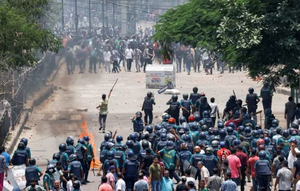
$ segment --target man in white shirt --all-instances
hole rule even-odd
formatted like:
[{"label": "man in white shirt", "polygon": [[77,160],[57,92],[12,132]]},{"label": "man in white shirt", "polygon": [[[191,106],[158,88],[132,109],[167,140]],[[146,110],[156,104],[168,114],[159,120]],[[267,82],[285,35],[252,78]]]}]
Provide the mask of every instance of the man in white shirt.
[{"label": "man in white shirt", "polygon": [[133,59],[133,55],[134,53],[130,46],[128,46],[128,47],[125,51],[125,56],[127,64],[127,71],[130,72],[131,72],[131,66]]},{"label": "man in white shirt", "polygon": [[126,190],[126,186],[125,182],[122,178],[122,173],[118,172],[117,175],[117,176],[116,191],[125,191]]},{"label": "man in white shirt", "polygon": [[[202,180],[206,181],[205,182],[205,186],[209,185],[208,184],[209,179],[210,175],[208,170],[204,165],[202,161],[199,161],[198,163],[198,167],[200,171],[201,179]],[[200,179],[199,181],[199,188],[200,186]]]},{"label": "man in white shirt", "polygon": [[106,47],[104,53],[103,51],[103,55],[105,66],[105,71],[110,73],[111,72],[110,68],[111,56],[111,52],[107,50],[109,49]]},{"label": "man in white shirt", "polygon": [[195,186],[195,190],[197,188],[196,184],[197,186],[195,178],[191,177],[191,170],[190,169],[186,169],[185,171],[186,179],[186,185],[188,185],[188,182],[193,182]]},{"label": "man in white shirt", "polygon": [[216,103],[215,104],[215,99],[213,96],[210,100],[211,103],[209,104],[211,108],[211,115],[210,115],[213,121],[213,126],[215,126],[216,117],[218,116],[218,120],[220,118],[219,111],[219,109]]},{"label": "man in white shirt", "polygon": [[296,144],[293,142],[291,142],[291,146],[288,157],[288,167],[291,169],[293,169],[294,162],[297,160],[296,153],[300,153],[299,149],[298,149]]}]

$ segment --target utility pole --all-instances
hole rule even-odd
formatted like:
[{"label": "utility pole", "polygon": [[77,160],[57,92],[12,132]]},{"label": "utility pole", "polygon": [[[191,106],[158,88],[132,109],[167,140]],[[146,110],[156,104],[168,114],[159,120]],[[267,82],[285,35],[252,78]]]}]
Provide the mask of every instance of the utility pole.
[{"label": "utility pole", "polygon": [[62,5],[62,17],[61,20],[62,18],[61,22],[62,26],[62,31],[64,31],[64,24],[65,26],[64,21],[64,0],[61,1]]},{"label": "utility pole", "polygon": [[77,11],[77,0],[75,0],[75,30],[77,35],[78,33],[78,23],[79,21]]},{"label": "utility pole", "polygon": [[91,19],[91,0],[88,0],[89,5],[88,3],[89,13],[89,33],[91,33],[92,26]]},{"label": "utility pole", "polygon": [[105,9],[104,8],[105,4],[105,0],[102,0],[102,32],[104,37],[105,33]]}]

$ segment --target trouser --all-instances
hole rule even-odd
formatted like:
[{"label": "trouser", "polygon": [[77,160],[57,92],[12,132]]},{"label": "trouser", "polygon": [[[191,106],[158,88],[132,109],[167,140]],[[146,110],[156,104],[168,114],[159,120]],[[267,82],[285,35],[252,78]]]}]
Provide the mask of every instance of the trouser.
[{"label": "trouser", "polygon": [[111,72],[110,65],[110,61],[105,61],[105,71],[110,73]]},{"label": "trouser", "polygon": [[246,171],[245,167],[244,170],[242,167],[241,172],[242,176],[242,180],[240,180],[240,183],[241,191],[244,191],[245,190],[246,178],[245,169]]},{"label": "trouser", "polygon": [[187,111],[183,110],[182,111],[182,115],[185,117],[186,121],[187,123],[188,121],[188,119],[190,115]]},{"label": "trouser", "polygon": [[[144,112],[145,113],[144,120],[145,123],[148,124],[152,124],[153,118],[153,114],[152,110],[148,109],[145,109]],[[149,123],[148,122],[148,117],[149,119]]]},{"label": "trouser", "polygon": [[106,125],[106,121],[107,115],[103,115],[99,114],[99,118],[100,128],[103,128],[103,132],[105,129]]},{"label": "trouser", "polygon": [[152,191],[160,191],[161,190],[160,187],[160,181],[156,180],[158,181],[151,181],[151,183]]},{"label": "trouser", "polygon": [[268,175],[259,175],[258,177],[257,175],[257,179],[258,191],[260,188],[264,188],[267,189],[269,186],[270,176]]},{"label": "trouser", "polygon": [[68,74],[72,74],[71,73],[73,74],[73,63],[69,61],[68,60],[67,65]]},{"label": "trouser", "polygon": [[143,71],[146,72],[146,68],[147,64],[152,64],[152,60],[150,58],[146,58],[145,60],[144,58],[144,67]]},{"label": "trouser", "polygon": [[218,66],[219,64],[218,68],[219,67],[218,69],[220,70],[220,73],[224,73],[224,62],[220,61],[218,61]]},{"label": "trouser", "polygon": [[127,70],[130,71],[131,71],[131,69],[132,59],[128,59],[126,60],[127,64]]},{"label": "trouser", "polygon": [[135,63],[136,71],[139,72],[140,72],[140,66],[141,68],[140,63],[140,59],[135,59]]},{"label": "trouser", "polygon": [[264,111],[266,111],[266,109],[269,109],[267,108],[271,109],[272,99],[263,99],[262,102]]},{"label": "trouser", "polygon": [[216,117],[211,117],[212,119],[213,127],[215,127]]},{"label": "trouser", "polygon": [[[81,163],[83,170],[83,171],[85,175],[86,167],[86,166],[84,162],[84,159],[79,159],[77,160]],[[79,176],[79,174],[75,174],[75,177],[76,175],[79,181],[80,179],[80,183],[81,182],[85,181],[83,180],[84,176],[82,179],[81,173]]]},{"label": "trouser", "polygon": [[119,72],[118,67],[118,61],[114,61],[113,63],[113,67],[112,72],[114,73]]},{"label": "trouser", "polygon": [[136,177],[127,177],[125,176],[126,190],[129,191],[133,191],[133,187],[136,180]]},{"label": "trouser", "polygon": [[182,58],[178,58],[177,60],[176,58],[176,64],[177,72],[180,73],[181,73],[181,72]]},{"label": "trouser", "polygon": [[80,69],[80,73],[83,73],[85,68],[85,60],[84,59],[80,59],[79,64]]},{"label": "trouser", "polygon": [[87,161],[86,164],[86,169],[85,170],[87,171],[84,172],[85,176],[85,182],[87,182],[90,168],[91,162],[92,161]]},{"label": "trouser", "polygon": [[195,66],[194,71],[197,72],[197,71],[200,72],[200,59],[196,61],[195,59]]},{"label": "trouser", "polygon": [[188,62],[186,62],[186,69],[188,73],[189,74],[190,74],[191,68],[191,64],[188,60]]},{"label": "trouser", "polygon": [[90,58],[89,68],[89,72],[93,72],[92,71],[94,68],[94,73],[96,73],[96,68],[97,62],[96,58]]},{"label": "trouser", "polygon": [[177,125],[179,125],[179,113],[175,115],[171,115],[171,118],[172,116],[175,120]]},{"label": "trouser", "polygon": [[229,67],[229,73],[234,73],[234,68],[230,66]]},{"label": "trouser", "polygon": [[257,180],[254,178],[252,178],[253,191],[257,191]]},{"label": "trouser", "polygon": [[[255,122],[256,124],[257,122],[257,115],[254,113],[256,113],[256,109],[253,109],[249,110],[249,105],[248,107],[248,113],[253,115],[253,119]],[[256,107],[257,109],[257,106]]]},{"label": "trouser", "polygon": [[240,178],[232,178],[233,183],[234,181],[239,187],[240,182]]},{"label": "trouser", "polygon": [[169,170],[171,169],[167,169],[169,172],[169,176],[172,180],[174,176],[174,178],[175,178],[178,183],[180,180],[179,176],[178,175],[175,170],[176,169]]},{"label": "trouser", "polygon": [[287,115],[286,118],[286,127],[287,129],[291,126],[292,120],[291,120],[289,115]]},{"label": "trouser", "polygon": [[118,64],[120,67],[121,60],[123,63],[123,67],[125,67],[124,57],[121,57]]}]

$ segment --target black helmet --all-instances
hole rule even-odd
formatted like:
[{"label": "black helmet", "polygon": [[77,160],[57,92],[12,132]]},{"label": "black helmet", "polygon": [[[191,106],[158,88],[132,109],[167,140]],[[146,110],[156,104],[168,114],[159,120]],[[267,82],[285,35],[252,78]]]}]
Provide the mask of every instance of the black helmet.
[{"label": "black helmet", "polygon": [[66,143],[69,145],[73,145],[74,143],[74,142],[73,138],[69,137],[66,139]]},{"label": "black helmet", "polygon": [[18,149],[24,150],[25,148],[25,144],[22,142],[21,141],[18,145]]},{"label": "black helmet", "polygon": [[193,92],[196,93],[198,92],[198,87],[193,87]]},{"label": "black helmet", "polygon": [[106,133],[104,136],[104,140],[107,141],[111,138],[111,134],[110,133]]},{"label": "black helmet", "polygon": [[145,149],[149,148],[149,144],[147,140],[143,140],[142,143],[142,148]]},{"label": "black helmet", "polygon": [[30,158],[29,160],[29,164],[32,165],[36,165],[36,160],[34,158]]},{"label": "black helmet", "polygon": [[79,180],[75,180],[73,183],[73,188],[76,189],[80,189],[80,181]]},{"label": "black helmet", "polygon": [[54,159],[58,161],[60,160],[60,154],[58,153],[54,153],[52,158],[54,161]]},{"label": "black helmet", "polygon": [[138,111],[137,113],[136,111],[136,117],[138,118],[142,118],[142,112]]},{"label": "black helmet", "polygon": [[172,96],[172,101],[175,102],[178,100],[178,96],[175,94],[173,95]]},{"label": "black helmet", "polygon": [[76,154],[71,154],[69,157],[70,162],[78,160],[77,159],[77,158]]},{"label": "black helmet", "polygon": [[61,143],[59,146],[59,151],[61,152],[65,152],[67,149],[67,145],[65,143]]},{"label": "black helmet", "polygon": [[147,95],[147,97],[152,97],[152,92],[148,92]]},{"label": "black helmet", "polygon": [[78,143],[85,144],[86,144],[86,141],[82,138],[81,137],[78,141]]},{"label": "black helmet", "polygon": [[254,91],[254,90],[251,86],[248,90],[248,91],[251,95]]},{"label": "black helmet", "polygon": [[183,99],[186,99],[184,100],[188,99],[188,94],[183,94]]},{"label": "black helmet", "polygon": [[19,141],[22,142],[23,142],[25,146],[26,147],[28,143],[28,139],[27,138],[23,138]]}]

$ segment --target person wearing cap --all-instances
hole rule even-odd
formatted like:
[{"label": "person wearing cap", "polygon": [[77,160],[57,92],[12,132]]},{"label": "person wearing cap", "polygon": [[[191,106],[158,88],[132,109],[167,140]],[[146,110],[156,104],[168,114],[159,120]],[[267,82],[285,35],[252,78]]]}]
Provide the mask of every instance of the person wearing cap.
[{"label": "person wearing cap", "polygon": [[288,169],[288,163],[287,161],[283,161],[283,164],[281,169],[277,172],[275,184],[274,189],[275,191],[277,190],[277,186],[279,183],[279,191],[289,191],[291,190],[292,180],[293,178],[292,173],[290,169]]},{"label": "person wearing cap", "polygon": [[106,176],[107,180],[107,183],[111,186],[114,191],[115,189],[115,184],[116,180],[115,179],[114,174],[116,171],[116,170],[115,166],[112,165],[111,167],[110,165],[109,172]]},{"label": "person wearing cap", "polygon": [[188,179],[184,176],[182,176],[181,179],[181,184],[178,184],[176,187],[176,191],[188,191],[187,184],[186,186],[187,180]]},{"label": "person wearing cap", "polygon": [[227,171],[225,175],[225,180],[222,184],[221,187],[221,191],[238,191],[238,187],[236,183],[231,179],[232,176],[230,171]]}]

